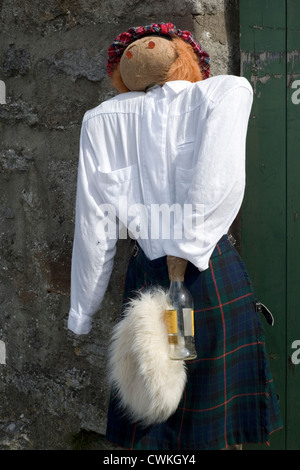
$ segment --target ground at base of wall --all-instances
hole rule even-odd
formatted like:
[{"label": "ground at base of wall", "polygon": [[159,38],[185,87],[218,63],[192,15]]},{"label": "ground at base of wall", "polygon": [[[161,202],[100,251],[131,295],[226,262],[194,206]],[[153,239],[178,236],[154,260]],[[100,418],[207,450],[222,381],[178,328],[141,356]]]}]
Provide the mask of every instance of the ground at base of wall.
[{"label": "ground at base of wall", "polygon": [[119,450],[120,448],[112,445],[106,440],[104,436],[93,431],[88,431],[83,429],[76,434],[71,437],[71,446],[72,450]]}]

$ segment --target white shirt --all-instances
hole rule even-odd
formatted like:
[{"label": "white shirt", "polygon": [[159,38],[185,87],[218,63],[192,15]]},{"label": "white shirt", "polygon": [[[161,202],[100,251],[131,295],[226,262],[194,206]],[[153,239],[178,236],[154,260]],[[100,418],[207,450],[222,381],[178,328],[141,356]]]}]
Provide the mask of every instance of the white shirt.
[{"label": "white shirt", "polygon": [[72,260],[71,283],[71,305],[67,327],[79,335],[90,332],[92,316],[100,309],[112,271],[117,239],[127,233],[120,229],[125,226],[151,260],[169,254],[187,259],[202,271],[208,268],[210,256],[220,238],[227,233],[239,210],[243,199],[245,184],[245,146],[248,123],[253,97],[252,89],[246,78],[231,76],[218,76],[196,83],[181,81],[168,82],[162,86],[156,86],[145,92],[127,92],[106,101],[85,114],[82,125],[78,174],[75,231]]}]

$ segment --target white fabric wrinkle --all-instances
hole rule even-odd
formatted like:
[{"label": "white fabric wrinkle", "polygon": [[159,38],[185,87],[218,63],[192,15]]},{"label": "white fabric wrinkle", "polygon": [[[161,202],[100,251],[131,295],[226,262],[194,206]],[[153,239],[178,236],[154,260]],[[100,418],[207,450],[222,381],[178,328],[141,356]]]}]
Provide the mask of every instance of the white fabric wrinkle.
[{"label": "white fabric wrinkle", "polygon": [[[219,76],[194,84],[184,81],[167,83],[162,87],[154,87],[146,93],[129,92],[106,101],[85,114],[82,126],[77,186],[75,230],[73,247],[71,281],[71,302],[68,327],[79,335],[90,331],[92,317],[101,307],[112,272],[119,230],[118,218],[139,237],[137,241],[150,260],[169,254],[187,259],[201,270],[207,269],[211,254],[221,236],[226,233],[240,209],[245,188],[245,140],[253,94],[251,86],[245,78],[230,76]],[[151,233],[162,235],[162,230],[151,211],[154,204],[172,206],[177,204],[184,210],[184,203],[192,208],[183,220],[180,210],[171,219],[169,236],[165,239],[161,236],[151,237]],[[115,232],[114,237],[103,234],[103,221]],[[106,207],[111,207],[111,214],[107,215]]]}]

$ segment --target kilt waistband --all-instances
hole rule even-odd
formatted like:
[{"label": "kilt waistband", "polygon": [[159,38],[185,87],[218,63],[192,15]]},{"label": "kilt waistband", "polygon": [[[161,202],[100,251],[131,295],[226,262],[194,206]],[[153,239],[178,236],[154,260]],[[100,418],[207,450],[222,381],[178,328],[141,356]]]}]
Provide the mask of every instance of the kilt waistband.
[{"label": "kilt waistband", "polygon": [[233,236],[229,233],[229,234],[224,235],[219,241],[216,246],[213,252],[211,257],[213,257],[218,256],[231,249],[236,243],[236,241]]},{"label": "kilt waistband", "polygon": [[[224,234],[214,248],[211,258],[222,255],[222,254],[231,249],[235,245],[236,241],[231,234]],[[159,268],[166,265],[166,256],[161,257],[153,260],[150,260],[145,254],[136,241],[132,251],[132,256],[135,257],[139,255],[143,257],[145,262],[150,266],[154,268]]]}]

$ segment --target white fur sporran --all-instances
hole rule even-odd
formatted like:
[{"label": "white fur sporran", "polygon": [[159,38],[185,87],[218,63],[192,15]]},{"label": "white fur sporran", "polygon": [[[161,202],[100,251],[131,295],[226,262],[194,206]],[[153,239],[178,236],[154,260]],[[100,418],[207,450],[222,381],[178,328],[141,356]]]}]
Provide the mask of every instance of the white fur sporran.
[{"label": "white fur sporran", "polygon": [[112,340],[109,348],[108,369],[109,382],[120,400],[120,407],[133,422],[139,422],[147,426],[166,421],[176,410],[183,393],[186,382],[186,367],[183,360],[171,360],[168,355],[168,342],[167,329],[164,319],[164,312],[167,307],[167,294],[160,288],[140,293],[126,305],[124,316],[121,320],[113,329]]}]

